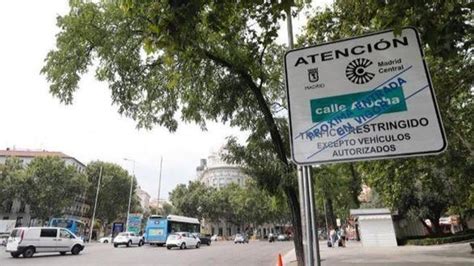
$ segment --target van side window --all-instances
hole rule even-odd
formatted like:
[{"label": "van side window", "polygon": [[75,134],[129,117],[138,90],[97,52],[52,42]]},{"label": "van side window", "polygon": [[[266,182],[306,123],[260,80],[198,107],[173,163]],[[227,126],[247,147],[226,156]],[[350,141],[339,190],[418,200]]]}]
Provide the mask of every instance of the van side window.
[{"label": "van side window", "polygon": [[69,232],[64,229],[60,229],[60,238],[64,238],[69,239],[67,238],[72,238],[72,236]]},{"label": "van side window", "polygon": [[53,237],[53,238],[57,236],[57,229],[41,229],[40,237]]}]

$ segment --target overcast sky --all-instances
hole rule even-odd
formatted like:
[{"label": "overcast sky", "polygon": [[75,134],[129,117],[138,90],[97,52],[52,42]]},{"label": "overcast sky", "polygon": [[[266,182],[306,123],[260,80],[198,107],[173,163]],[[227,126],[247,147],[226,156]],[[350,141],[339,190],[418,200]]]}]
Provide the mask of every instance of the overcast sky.
[{"label": "overcast sky", "polygon": [[[132,173],[133,163],[122,159],[127,157],[136,161],[135,174],[141,187],[149,193],[153,199],[157,197],[160,156],[163,156],[163,164],[161,198],[168,198],[168,193],[178,184],[195,178],[195,170],[200,158],[206,158],[210,152],[218,149],[225,141],[225,136],[234,135],[243,140],[246,134],[225,125],[210,123],[208,132],[202,132],[197,126],[181,123],[176,133],[170,133],[164,128],[156,127],[150,131],[136,129],[134,120],[119,116],[116,106],[112,106],[110,94],[107,84],[96,81],[92,74],[84,75],[80,83],[80,88],[74,96],[74,104],[67,106],[61,103],[49,93],[49,85],[40,73],[46,53],[55,47],[55,36],[58,32],[56,25],[56,17],[68,12],[68,0],[32,1],[4,1],[0,10],[0,69],[0,149],[13,148],[20,150],[37,150],[60,151],[76,158],[86,164],[94,160],[100,160],[117,163]],[[281,33],[281,41],[286,41],[286,28],[284,24]],[[294,33],[298,35],[301,22],[295,21]]]}]

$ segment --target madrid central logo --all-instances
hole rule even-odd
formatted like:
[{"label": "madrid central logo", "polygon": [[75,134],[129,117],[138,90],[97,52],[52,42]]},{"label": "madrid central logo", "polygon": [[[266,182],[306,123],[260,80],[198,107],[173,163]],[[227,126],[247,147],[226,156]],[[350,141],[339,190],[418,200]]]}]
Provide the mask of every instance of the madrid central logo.
[{"label": "madrid central logo", "polygon": [[368,70],[366,69],[374,63],[370,60],[365,58],[359,58],[350,62],[346,68],[346,77],[352,82],[358,84],[364,84],[372,80],[375,75],[374,73],[366,71]]}]

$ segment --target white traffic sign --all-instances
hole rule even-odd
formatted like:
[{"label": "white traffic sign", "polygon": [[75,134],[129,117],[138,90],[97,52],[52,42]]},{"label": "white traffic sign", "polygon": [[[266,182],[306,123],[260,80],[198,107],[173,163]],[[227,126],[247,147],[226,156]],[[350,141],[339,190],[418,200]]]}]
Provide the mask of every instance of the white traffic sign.
[{"label": "white traffic sign", "polygon": [[447,144],[433,89],[426,64],[424,60],[418,34],[415,28],[404,28],[399,36],[391,30],[290,51],[285,56],[285,70],[290,123],[290,134],[292,149],[292,158],[296,164],[316,164],[343,161],[352,161],[432,154],[441,152],[446,148]]}]

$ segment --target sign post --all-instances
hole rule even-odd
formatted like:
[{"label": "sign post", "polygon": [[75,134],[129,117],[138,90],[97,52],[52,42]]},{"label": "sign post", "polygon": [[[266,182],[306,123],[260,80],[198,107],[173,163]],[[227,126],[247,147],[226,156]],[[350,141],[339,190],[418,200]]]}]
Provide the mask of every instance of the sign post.
[{"label": "sign post", "polygon": [[414,28],[404,28],[398,36],[391,30],[290,51],[285,54],[285,70],[290,119],[290,134],[293,160],[300,165],[304,165],[403,157],[419,155],[436,154],[445,150],[447,143],[428,70],[424,60],[418,33]]},{"label": "sign post", "polygon": [[[298,166],[298,181],[299,195],[301,219],[301,228],[302,226],[301,238],[303,243],[304,253],[304,264],[308,266],[313,266],[316,260],[316,265],[321,265],[319,246],[318,229],[315,217],[316,217],[316,210],[313,195],[313,187],[311,175],[312,167],[310,166]],[[287,10],[287,20],[288,38],[289,48],[293,50],[293,42],[292,21],[291,10]]]}]

